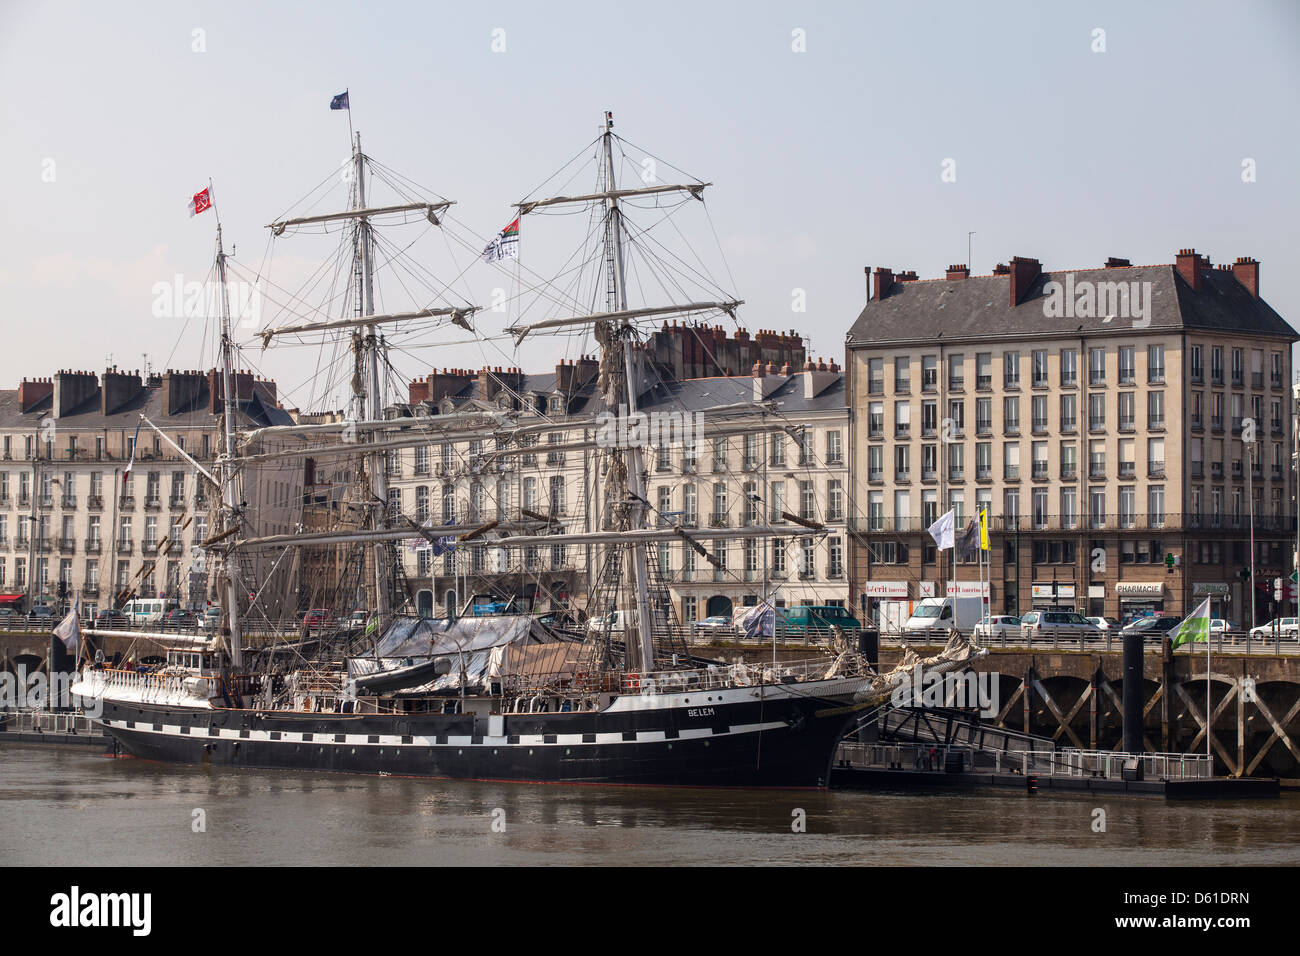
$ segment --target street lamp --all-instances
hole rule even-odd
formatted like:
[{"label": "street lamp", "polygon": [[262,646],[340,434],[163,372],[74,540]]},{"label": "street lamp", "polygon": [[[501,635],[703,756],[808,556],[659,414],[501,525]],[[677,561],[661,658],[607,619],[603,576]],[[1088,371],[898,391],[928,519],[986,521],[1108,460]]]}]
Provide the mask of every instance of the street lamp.
[{"label": "street lamp", "polygon": [[1247,489],[1249,526],[1251,616],[1247,633],[1249,641],[1249,628],[1256,626],[1256,571],[1255,564],[1256,558],[1254,538],[1253,479],[1254,460],[1257,442],[1256,423],[1253,418],[1243,419],[1242,440],[1247,452]]}]

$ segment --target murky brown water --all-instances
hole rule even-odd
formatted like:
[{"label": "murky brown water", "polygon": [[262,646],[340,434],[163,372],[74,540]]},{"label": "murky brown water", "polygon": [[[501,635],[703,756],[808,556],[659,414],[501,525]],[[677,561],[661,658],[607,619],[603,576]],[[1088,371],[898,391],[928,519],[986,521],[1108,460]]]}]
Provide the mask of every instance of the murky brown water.
[{"label": "murky brown water", "polygon": [[[1300,793],[1269,801],[1169,802],[1159,798],[1108,798],[987,793],[760,792],[520,785],[313,774],[198,769],[99,756],[68,748],[4,744],[0,746],[0,865],[294,865],[805,864],[1267,865],[1300,863]],[[1093,833],[1094,807],[1106,812],[1106,833]],[[195,809],[206,811],[206,832],[192,832]],[[796,809],[806,814],[806,833],[791,832]]]}]

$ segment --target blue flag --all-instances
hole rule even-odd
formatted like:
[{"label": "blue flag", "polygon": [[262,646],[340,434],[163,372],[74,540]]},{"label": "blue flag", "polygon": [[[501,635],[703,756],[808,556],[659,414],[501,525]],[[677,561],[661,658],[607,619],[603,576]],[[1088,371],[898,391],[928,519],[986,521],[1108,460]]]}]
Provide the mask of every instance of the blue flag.
[{"label": "blue flag", "polygon": [[330,106],[331,110],[350,110],[349,99],[349,94],[346,89],[342,94],[338,94],[331,99]]}]

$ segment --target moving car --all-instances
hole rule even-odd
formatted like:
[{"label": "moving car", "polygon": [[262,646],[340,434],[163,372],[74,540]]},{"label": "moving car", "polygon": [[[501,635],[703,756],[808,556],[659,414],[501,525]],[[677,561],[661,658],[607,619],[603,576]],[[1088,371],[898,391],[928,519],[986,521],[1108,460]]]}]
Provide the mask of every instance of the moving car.
[{"label": "moving car", "polygon": [[1120,631],[1123,626],[1117,619],[1098,616],[1085,618],[1103,631]]},{"label": "moving car", "polygon": [[193,627],[198,623],[196,615],[192,612],[188,610],[179,608],[173,608],[164,615],[163,622],[164,626],[183,628]]},{"label": "moving car", "polygon": [[1283,617],[1250,629],[1249,635],[1252,640],[1259,639],[1268,640],[1274,637],[1275,624],[1282,638],[1295,638],[1300,632],[1300,619],[1293,617]]},{"label": "moving car", "polygon": [[1177,628],[1182,619],[1171,615],[1161,615],[1137,619],[1121,629],[1120,635],[1124,636],[1133,633],[1141,633],[1144,640],[1160,640],[1169,632]]},{"label": "moving car", "polygon": [[981,638],[999,640],[1007,636],[1019,637],[1021,633],[1021,619],[1015,616],[1005,615],[987,616],[974,627],[974,637]]}]

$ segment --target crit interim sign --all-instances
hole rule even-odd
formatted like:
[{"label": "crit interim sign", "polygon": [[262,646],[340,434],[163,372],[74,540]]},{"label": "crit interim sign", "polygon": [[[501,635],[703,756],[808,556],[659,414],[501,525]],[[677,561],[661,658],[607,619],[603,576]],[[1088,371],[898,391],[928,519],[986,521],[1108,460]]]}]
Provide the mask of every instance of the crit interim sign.
[{"label": "crit interim sign", "polygon": [[990,598],[990,586],[988,582],[965,582],[947,582],[947,597],[966,597],[973,596]]}]

